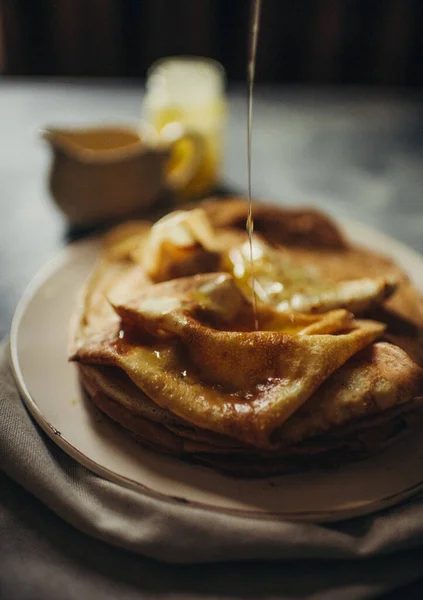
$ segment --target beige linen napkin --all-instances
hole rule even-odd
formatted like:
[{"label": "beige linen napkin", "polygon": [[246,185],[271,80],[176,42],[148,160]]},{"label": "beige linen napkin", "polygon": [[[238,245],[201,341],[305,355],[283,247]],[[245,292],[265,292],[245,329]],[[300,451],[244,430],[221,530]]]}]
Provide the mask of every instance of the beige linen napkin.
[{"label": "beige linen napkin", "polygon": [[29,415],[20,398],[10,369],[8,346],[4,343],[0,349],[0,468],[43,502],[53,511],[80,530],[104,541],[152,557],[174,563],[192,563],[249,559],[306,559],[355,560],[413,550],[423,551],[423,499],[419,498],[378,514],[334,524],[311,524],[261,519],[247,519],[240,516],[228,515],[182,504],[165,502],[119,486],[94,474],[67,455],[40,430]]}]

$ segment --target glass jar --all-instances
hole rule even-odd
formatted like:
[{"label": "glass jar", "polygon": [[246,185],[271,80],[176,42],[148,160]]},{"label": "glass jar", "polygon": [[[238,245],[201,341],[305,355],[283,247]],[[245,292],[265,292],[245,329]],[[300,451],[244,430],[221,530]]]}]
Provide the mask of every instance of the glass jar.
[{"label": "glass jar", "polygon": [[[203,143],[198,168],[184,189],[180,192],[182,196],[201,196],[212,190],[219,180],[222,161],[223,145],[223,136],[227,106],[225,94],[225,74],[222,65],[216,61],[207,58],[183,56],[164,58],[153,64],[148,73],[143,109],[145,121],[152,126],[159,136],[164,136],[177,125],[182,126],[184,130],[201,136]],[[190,151],[189,144],[181,140],[170,161],[170,169],[176,169]]]}]

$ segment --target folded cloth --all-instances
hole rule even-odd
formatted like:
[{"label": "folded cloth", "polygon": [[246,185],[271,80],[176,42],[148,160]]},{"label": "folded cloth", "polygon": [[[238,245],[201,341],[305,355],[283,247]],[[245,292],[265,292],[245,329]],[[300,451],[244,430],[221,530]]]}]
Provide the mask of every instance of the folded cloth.
[{"label": "folded cloth", "polygon": [[[0,351],[0,468],[45,504],[58,515],[83,532],[109,543],[151,557],[173,563],[194,563],[250,559],[312,559],[337,561],[354,560],[357,565],[357,578],[364,558],[385,557],[391,561],[395,553],[407,552],[420,560],[407,560],[407,577],[397,568],[395,579],[399,583],[421,576],[421,567],[423,555],[423,497],[416,498],[397,507],[377,514],[332,524],[298,523],[228,515],[182,504],[171,504],[119,486],[98,476],[79,464],[60,449],[35,424],[22,403],[10,369],[8,345],[2,344]],[[414,563],[416,568],[415,572],[410,568]]]}]

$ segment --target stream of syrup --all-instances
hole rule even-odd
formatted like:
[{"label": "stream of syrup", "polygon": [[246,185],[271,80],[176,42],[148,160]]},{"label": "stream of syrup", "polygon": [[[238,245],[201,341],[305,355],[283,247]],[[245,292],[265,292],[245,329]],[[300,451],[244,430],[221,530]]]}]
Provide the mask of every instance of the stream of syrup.
[{"label": "stream of syrup", "polygon": [[261,6],[262,0],[252,0],[251,5],[252,9],[251,14],[251,20],[247,71],[248,89],[248,113],[247,136],[248,200],[248,213],[246,227],[248,235],[250,255],[250,263],[252,287],[252,296],[254,316],[254,327],[257,332],[259,325],[257,311],[257,300],[255,290],[255,278],[253,248],[253,240],[254,222],[252,212],[252,196],[251,173],[252,134],[253,96],[253,92],[255,73],[256,57],[260,18]]}]

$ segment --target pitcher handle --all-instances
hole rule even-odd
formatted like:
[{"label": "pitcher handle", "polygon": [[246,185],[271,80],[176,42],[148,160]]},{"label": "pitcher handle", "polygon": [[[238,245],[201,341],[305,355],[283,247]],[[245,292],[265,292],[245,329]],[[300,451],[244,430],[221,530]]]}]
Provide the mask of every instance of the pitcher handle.
[{"label": "pitcher handle", "polygon": [[193,130],[185,128],[182,123],[170,123],[164,127],[160,133],[161,138],[168,143],[170,156],[169,163],[176,150],[177,145],[183,141],[187,141],[191,147],[187,158],[183,159],[182,164],[172,169],[167,169],[166,179],[167,187],[176,192],[183,191],[184,188],[188,186],[198,173],[203,163],[205,154],[205,139],[201,134]]}]

